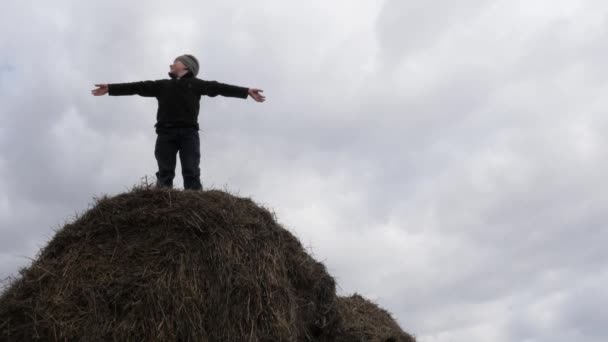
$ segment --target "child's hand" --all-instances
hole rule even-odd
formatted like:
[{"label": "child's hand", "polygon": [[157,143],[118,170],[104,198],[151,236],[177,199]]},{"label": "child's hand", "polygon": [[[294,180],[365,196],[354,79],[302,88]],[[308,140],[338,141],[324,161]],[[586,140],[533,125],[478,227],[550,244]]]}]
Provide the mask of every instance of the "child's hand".
[{"label": "child's hand", "polygon": [[96,84],[94,85],[99,88],[95,89],[94,89],[90,92],[95,96],[101,96],[106,94],[107,92],[108,94],[108,84]]},{"label": "child's hand", "polygon": [[259,93],[263,92],[263,90],[254,88],[250,88],[248,91],[248,95],[252,97],[255,101],[260,102],[264,102],[266,97]]}]

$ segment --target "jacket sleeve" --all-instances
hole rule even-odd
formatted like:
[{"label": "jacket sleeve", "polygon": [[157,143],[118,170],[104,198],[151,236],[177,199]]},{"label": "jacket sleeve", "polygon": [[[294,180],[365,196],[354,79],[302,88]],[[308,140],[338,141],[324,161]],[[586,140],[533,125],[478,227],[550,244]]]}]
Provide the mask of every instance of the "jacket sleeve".
[{"label": "jacket sleeve", "polygon": [[249,88],[226,84],[215,81],[208,81],[202,80],[199,82],[197,82],[197,89],[201,95],[213,97],[220,95],[227,97],[235,97],[244,99],[248,97],[248,92]]},{"label": "jacket sleeve", "polygon": [[138,95],[146,97],[155,97],[159,95],[160,91],[160,81],[138,81],[140,82],[122,83],[118,83],[108,84],[108,95],[114,96],[127,95]]}]

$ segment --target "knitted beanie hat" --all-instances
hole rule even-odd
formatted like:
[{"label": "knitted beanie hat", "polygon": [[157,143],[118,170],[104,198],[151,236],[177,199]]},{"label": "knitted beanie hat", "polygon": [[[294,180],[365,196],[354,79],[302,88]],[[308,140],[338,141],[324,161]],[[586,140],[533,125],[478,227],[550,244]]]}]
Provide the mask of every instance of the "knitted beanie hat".
[{"label": "knitted beanie hat", "polygon": [[186,54],[179,56],[174,60],[179,61],[184,64],[189,71],[192,72],[193,76],[197,76],[199,69],[199,64],[197,59],[192,55],[188,54]]}]

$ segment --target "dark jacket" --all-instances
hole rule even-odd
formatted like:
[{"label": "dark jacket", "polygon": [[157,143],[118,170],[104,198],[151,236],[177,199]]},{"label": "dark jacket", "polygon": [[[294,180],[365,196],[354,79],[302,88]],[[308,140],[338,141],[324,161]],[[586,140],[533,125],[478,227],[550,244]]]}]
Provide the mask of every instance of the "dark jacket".
[{"label": "dark jacket", "polygon": [[154,97],[158,100],[157,121],[155,126],[157,129],[176,127],[192,127],[198,129],[198,117],[200,105],[200,98],[204,95],[214,97],[218,95],[229,97],[248,98],[248,88],[225,84],[214,81],[207,81],[196,78],[189,73],[179,78],[169,72],[171,79],[125,83],[108,84],[108,94],[113,96],[124,95],[138,95],[146,97]]}]

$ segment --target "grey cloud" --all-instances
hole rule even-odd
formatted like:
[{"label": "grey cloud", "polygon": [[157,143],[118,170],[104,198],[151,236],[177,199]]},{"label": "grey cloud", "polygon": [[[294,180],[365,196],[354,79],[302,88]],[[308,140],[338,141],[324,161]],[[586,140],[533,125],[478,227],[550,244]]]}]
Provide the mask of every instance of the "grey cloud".
[{"label": "grey cloud", "polygon": [[[278,213],[339,279],[342,288],[377,298],[405,327],[427,341],[470,341],[489,329],[499,341],[604,340],[606,333],[596,312],[604,301],[596,285],[605,266],[605,197],[600,189],[607,165],[603,92],[607,67],[603,66],[605,23],[593,24],[581,16],[606,10],[597,2],[584,2],[571,17],[551,8],[565,4],[535,3],[545,7],[545,18],[524,18],[527,8],[508,2],[468,1],[463,3],[386,1],[376,12],[358,16],[341,4],[324,10],[316,4],[263,3],[259,7],[244,3],[187,2],[192,11],[176,13],[159,1],[117,8],[117,2],[104,2],[92,12],[86,3],[60,2],[52,6],[14,5],[0,21],[2,29],[24,28],[0,38],[0,118],[0,186],[13,211],[0,217],[0,276],[15,272],[20,256],[29,253],[75,212],[84,210],[94,194],[122,192],[132,181],[155,171],[152,155],[155,100],[136,97],[93,98],[89,93],[93,83],[165,78],[170,59],[186,50],[200,57],[203,78],[265,89],[269,99],[264,105],[233,99],[202,99],[201,108],[204,185],[226,186],[276,208]],[[363,20],[367,23],[350,33],[349,20]],[[23,18],[35,18],[36,26],[21,26]],[[540,311],[554,318],[546,322],[537,317]]]},{"label": "grey cloud", "polygon": [[390,0],[385,2],[377,20],[377,26],[378,40],[384,51],[383,56],[390,65],[398,60],[405,54],[409,52],[416,52],[430,47],[437,43],[453,26],[466,25],[476,18],[485,6],[489,6],[492,2],[473,0],[462,1],[457,3],[444,0],[436,0],[424,2]]}]

